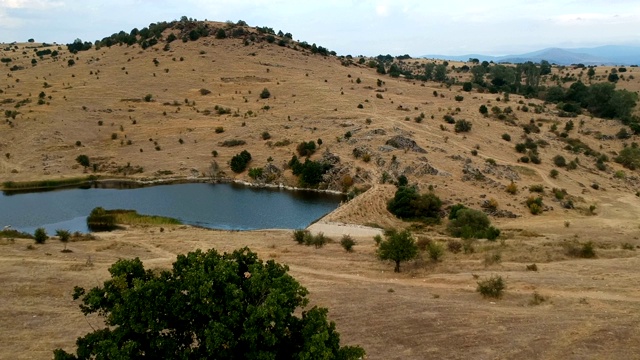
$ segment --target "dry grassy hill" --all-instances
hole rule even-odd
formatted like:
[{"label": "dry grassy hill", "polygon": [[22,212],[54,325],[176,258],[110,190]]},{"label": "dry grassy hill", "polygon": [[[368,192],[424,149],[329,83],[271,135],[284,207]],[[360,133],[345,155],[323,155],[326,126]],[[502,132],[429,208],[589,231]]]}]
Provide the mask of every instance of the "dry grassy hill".
[{"label": "dry grassy hill", "polygon": [[[580,115],[575,118],[560,118],[556,106],[518,96],[463,91],[461,86],[390,77],[358,62],[313,53],[292,42],[285,46],[270,42],[253,28],[246,28],[246,35],[221,39],[211,36],[148,47],[117,45],[70,54],[65,46],[34,44],[2,44],[0,52],[6,75],[0,78],[0,110],[5,116],[0,126],[0,182],[18,182],[94,175],[142,180],[231,178],[253,182],[246,171],[235,175],[227,163],[243,149],[252,153],[250,168],[264,168],[274,175],[261,181],[296,186],[297,179],[286,166],[301,141],[323,141],[311,159],[339,158],[322,188],[344,191],[371,188],[325,218],[323,222],[403,227],[408,225],[390,215],[385,205],[396,189],[382,182],[404,174],[424,192],[430,188],[448,205],[459,203],[475,208],[485,207],[503,233],[501,243],[480,243],[475,254],[448,254],[441,263],[418,260],[408,273],[390,276],[391,267],[375,260],[373,240],[360,237],[355,258],[342,252],[336,243],[317,251],[295,247],[286,234],[260,233],[232,234],[267,256],[292,264],[292,273],[311,289],[311,298],[330,308],[348,342],[363,344],[372,359],[409,358],[467,358],[472,352],[478,358],[639,358],[636,310],[640,300],[633,274],[638,261],[639,175],[609,160],[599,169],[595,159],[602,154],[612,160],[626,144],[638,138],[616,139],[621,122]],[[24,244],[7,242],[2,281],[21,291],[0,293],[24,319],[25,327],[0,357],[16,357],[17,351],[26,349],[25,358],[48,358],[53,346],[72,347],[73,339],[87,329],[25,348],[21,340],[38,329],[54,334],[54,328],[26,320],[35,306],[48,315],[63,307],[66,314],[79,313],[68,295],[76,281],[68,268],[94,253],[106,254],[81,281],[94,286],[114,257],[144,255],[146,260],[165,266],[175,254],[205,246],[232,246],[220,239],[231,234],[192,229],[172,232],[173,237],[213,238],[180,246],[146,228],[105,236],[116,245],[80,244],[74,259],[52,259],[25,251]],[[491,304],[474,293],[476,276],[509,273],[507,300]],[[450,240],[443,226],[412,225],[418,237],[446,243]],[[572,259],[566,249],[592,240],[599,258],[595,260]],[[537,145],[540,163],[524,162],[514,146],[528,138]],[[50,305],[33,286],[49,281],[60,285]],[[524,202],[532,195],[543,197],[545,212],[532,216]],[[443,117],[468,120],[473,126],[469,132],[457,132]],[[640,83],[631,77],[634,67],[617,86],[633,91],[640,89]],[[526,305],[534,290],[552,299],[539,307]],[[557,154],[576,164],[575,170],[553,165]],[[33,278],[9,279],[24,270],[20,261],[28,261]],[[479,114],[480,106],[499,107],[503,116]],[[78,155],[87,155],[93,165],[86,171],[75,161]],[[554,74],[579,76],[580,69],[554,69]],[[37,57],[34,52],[45,49],[58,50],[58,56]],[[544,264],[538,273],[524,271],[528,263]],[[52,279],[40,271],[43,266],[62,273]],[[595,81],[606,81],[606,67],[598,67]],[[570,119],[575,125],[566,138],[559,135]],[[254,239],[273,235],[273,248]],[[244,146],[222,146],[229,140],[244,140]],[[470,74],[451,72],[462,83]],[[403,60],[418,67],[429,60]],[[500,253],[501,263],[491,263],[490,255]],[[174,33],[180,38],[183,30],[167,29],[164,36]],[[518,189],[514,194],[505,191],[512,182]],[[259,96],[265,87],[271,95],[266,99]],[[227,24],[209,23],[210,27],[221,28]],[[5,308],[2,319],[11,317]]]}]

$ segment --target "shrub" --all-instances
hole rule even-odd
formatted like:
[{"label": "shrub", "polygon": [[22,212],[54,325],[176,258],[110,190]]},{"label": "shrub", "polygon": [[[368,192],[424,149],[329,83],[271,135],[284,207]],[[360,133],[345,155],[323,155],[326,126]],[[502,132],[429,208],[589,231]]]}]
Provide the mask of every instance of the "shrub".
[{"label": "shrub", "polygon": [[316,150],[316,143],[312,140],[313,141],[304,142],[304,141],[299,144],[298,145],[296,149],[299,155],[301,156],[305,156],[307,157],[312,155]]},{"label": "shrub", "polygon": [[462,119],[456,121],[454,126],[454,130],[456,133],[463,132],[468,132],[470,131],[472,127],[472,123],[466,120]]},{"label": "shrub", "polygon": [[232,157],[230,164],[232,171],[239,173],[243,172],[246,169],[247,165],[251,160],[251,155],[248,151],[244,150],[242,152]]},{"label": "shrub", "polygon": [[444,248],[439,242],[431,241],[427,246],[427,251],[429,255],[429,258],[434,262],[438,262],[444,254]]},{"label": "shrub", "polygon": [[249,169],[248,175],[253,179],[256,180],[262,177],[263,173],[263,168],[253,168]]},{"label": "shrub", "polygon": [[534,184],[530,186],[529,189],[530,192],[540,193],[544,193],[544,186],[541,184]]},{"label": "shrub", "polygon": [[517,194],[518,190],[518,186],[513,182],[510,183],[510,184],[506,186],[506,192],[512,195],[513,195]]},{"label": "shrub", "polygon": [[502,296],[503,292],[506,287],[505,283],[502,277],[493,274],[490,278],[476,282],[478,283],[477,290],[483,297],[499,298]]},{"label": "shrub", "polygon": [[219,126],[215,128],[215,133],[220,134],[218,133],[222,133],[224,132],[224,128],[221,126]]},{"label": "shrub", "polygon": [[542,198],[540,197],[529,197],[526,202],[526,204],[529,209],[531,214],[536,215],[542,213],[543,209],[543,205]]},{"label": "shrub", "polygon": [[453,205],[450,209],[449,216],[448,214],[448,219],[451,220],[456,219],[457,217],[458,212],[463,209],[467,209],[468,208],[464,205],[459,203],[460,204]]},{"label": "shrub", "polygon": [[211,94],[211,91],[207,89],[201,88],[200,90],[200,94],[204,96],[205,95]]},{"label": "shrub", "polygon": [[309,233],[308,230],[300,229],[296,229],[298,230],[294,230],[292,235],[294,240],[295,241],[299,244],[301,245],[304,244],[305,240],[305,235]]},{"label": "shrub", "polygon": [[558,171],[559,170],[554,169],[550,170],[549,176],[554,179],[558,177],[559,173]]},{"label": "shrub", "polygon": [[153,98],[153,95],[152,94],[148,94],[144,96],[143,100],[146,102],[151,102]]},{"label": "shrub", "polygon": [[614,159],[618,163],[619,163],[626,168],[633,170],[640,168],[640,148],[635,146],[626,147],[620,151],[619,155]]},{"label": "shrub", "polygon": [[56,237],[57,235],[59,239],[64,245],[64,247],[63,252],[67,252],[67,244],[70,239],[71,235],[71,233],[67,230],[58,229],[57,231],[56,229]]},{"label": "shrub", "polygon": [[559,167],[564,167],[567,165],[566,160],[563,156],[559,155],[556,155],[553,159],[554,164]]},{"label": "shrub", "polygon": [[460,102],[464,100],[464,97],[460,95],[457,95],[453,98],[457,101]]},{"label": "shrub", "polygon": [[41,227],[40,227],[35,230],[34,235],[35,242],[38,244],[44,244],[48,238],[48,236],[45,229]]},{"label": "shrub", "polygon": [[463,245],[460,241],[455,240],[451,240],[447,242],[447,247],[449,251],[456,254],[462,251]]},{"label": "shrub", "polygon": [[501,254],[498,252],[492,252],[494,253],[489,253],[485,254],[484,260],[483,262],[485,267],[500,263],[502,259]]},{"label": "shrub", "polygon": [[538,268],[536,264],[534,263],[535,264],[527,265],[526,266],[526,270],[529,271],[538,271]]},{"label": "shrub", "polygon": [[596,255],[593,244],[590,240],[589,242],[583,244],[569,243],[565,245],[566,254],[571,257],[588,258],[592,258],[596,257]]},{"label": "shrub", "polygon": [[464,82],[462,87],[463,91],[470,92],[472,90],[473,86],[471,82]]},{"label": "shrub", "polygon": [[486,116],[488,113],[488,109],[485,105],[481,105],[479,108],[479,111],[481,114]]},{"label": "shrub", "polygon": [[477,210],[465,208],[458,210],[454,219],[449,222],[448,230],[452,236],[464,238],[485,238],[489,240],[494,240],[500,235],[500,230],[492,226],[486,214]]},{"label": "shrub", "polygon": [[270,97],[271,95],[268,89],[266,88],[264,88],[260,94],[260,98],[262,99],[266,99]]},{"label": "shrub", "polygon": [[344,235],[341,240],[340,243],[340,244],[347,252],[351,252],[353,251],[353,247],[356,243],[352,237],[348,235]]},{"label": "shrub", "polygon": [[261,135],[261,136],[263,140],[267,140],[271,138],[271,136],[269,132],[268,131],[264,131]]},{"label": "shrub", "polygon": [[229,139],[231,140],[226,140],[219,144],[220,146],[227,147],[232,147],[244,145],[246,144],[246,141],[239,139]]},{"label": "shrub", "polygon": [[446,123],[447,122],[449,124],[455,124],[455,119],[450,115],[444,115],[444,117],[443,117]]},{"label": "shrub", "polygon": [[439,221],[442,202],[434,193],[419,194],[415,188],[410,186],[404,186],[397,189],[393,199],[390,200],[387,205],[387,210],[401,219],[414,219],[428,222],[435,221]]},{"label": "shrub", "polygon": [[86,155],[78,155],[76,158],[76,162],[85,168],[89,167],[90,165],[90,161],[88,156]]},{"label": "shrub", "polygon": [[505,133],[503,134],[502,135],[502,139],[506,141],[511,141],[511,136],[509,134]]}]

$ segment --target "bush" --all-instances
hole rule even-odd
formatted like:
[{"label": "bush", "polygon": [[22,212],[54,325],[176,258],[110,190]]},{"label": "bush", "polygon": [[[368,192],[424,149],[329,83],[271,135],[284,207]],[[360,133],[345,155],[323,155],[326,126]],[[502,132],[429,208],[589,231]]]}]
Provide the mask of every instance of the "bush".
[{"label": "bush", "polygon": [[224,128],[221,126],[219,126],[215,128],[215,133],[220,134],[218,133],[222,133],[224,132]]},{"label": "bush", "polygon": [[268,89],[266,88],[264,88],[260,94],[260,98],[262,99],[266,99],[270,97],[271,95]]},{"label": "bush", "polygon": [[305,156],[307,157],[313,155],[313,154],[316,150],[316,143],[313,141],[305,142],[303,141],[298,145],[296,149],[299,155],[301,156]]},{"label": "bush", "polygon": [[466,120],[462,119],[456,121],[454,127],[454,131],[457,133],[464,132],[468,132],[470,131],[472,127],[472,123]]},{"label": "bush", "polygon": [[540,193],[544,193],[544,186],[541,184],[534,184],[530,186],[529,189],[530,192]]},{"label": "bush", "polygon": [[48,236],[45,229],[41,227],[40,227],[35,230],[34,235],[35,242],[38,244],[44,244],[48,238]]},{"label": "bush", "polygon": [[570,243],[565,245],[566,253],[567,255],[572,257],[587,258],[595,258],[596,255],[593,244],[590,240],[589,242],[582,244]]},{"label": "bush", "polygon": [[246,141],[239,139],[229,139],[231,140],[226,140],[218,145],[226,147],[232,147],[244,145],[246,144]]},{"label": "bush", "polygon": [[447,247],[449,251],[456,254],[462,251],[463,245],[460,241],[455,240],[451,240],[447,242]]},{"label": "bush", "polygon": [[498,298],[502,297],[503,292],[506,287],[505,283],[501,276],[493,275],[488,279],[482,280],[477,282],[477,291],[484,297]]},{"label": "bush", "polygon": [[76,162],[85,168],[89,167],[90,165],[90,161],[88,156],[86,155],[78,155],[76,158]]},{"label": "bush", "polygon": [[247,165],[251,160],[251,155],[248,151],[244,150],[242,152],[232,157],[230,164],[232,171],[239,173],[243,172],[246,169]]},{"label": "bush", "polygon": [[630,147],[626,147],[620,151],[619,155],[614,159],[616,162],[627,168],[631,170],[635,170],[640,168],[640,148],[636,146],[632,146]]},{"label": "bush", "polygon": [[296,229],[298,230],[294,230],[292,235],[294,240],[299,244],[301,245],[304,244],[305,240],[305,235],[309,233],[307,230],[301,229]]},{"label": "bush", "polygon": [[506,141],[511,141],[511,136],[509,134],[505,133],[503,134],[502,135],[502,139]]},{"label": "bush", "polygon": [[536,215],[542,213],[543,209],[543,205],[542,198],[540,197],[530,197],[526,200],[526,204],[529,209],[531,214]]},{"label": "bush", "polygon": [[485,105],[481,105],[479,108],[479,111],[481,114],[486,116],[488,113],[488,109]]},{"label": "bush", "polygon": [[558,177],[559,173],[558,171],[559,170],[554,169],[550,170],[549,176],[554,179]]},{"label": "bush", "polygon": [[448,214],[448,219],[451,220],[456,219],[457,217],[458,212],[463,209],[467,209],[468,208],[464,205],[459,203],[460,204],[453,205],[450,209],[449,216]]},{"label": "bush", "polygon": [[472,90],[473,86],[471,82],[464,82],[462,87],[463,91],[470,92]]},{"label": "bush", "polygon": [[536,264],[534,263],[535,264],[526,265],[526,270],[529,271],[534,271],[534,272],[538,271],[538,268]]},{"label": "bush", "polygon": [[448,230],[452,236],[464,238],[474,238],[478,239],[485,238],[489,240],[495,240],[500,234],[500,230],[492,226],[486,214],[477,210],[464,208],[457,211],[456,216],[448,225]]},{"label": "bush", "polygon": [[269,132],[268,131],[264,131],[261,135],[261,136],[263,140],[267,140],[271,138],[271,136]]},{"label": "bush", "polygon": [[347,252],[351,252],[353,251],[353,247],[356,243],[352,237],[348,235],[344,235],[341,240],[340,243],[340,244]]},{"label": "bush", "polygon": [[513,195],[517,194],[518,190],[518,186],[513,182],[511,182],[506,188],[506,192],[512,195]]},{"label": "bush", "polygon": [[431,241],[427,246],[427,251],[429,255],[429,257],[433,262],[437,262],[441,260],[441,258],[444,254],[444,248],[439,242]]},{"label": "bush", "polygon": [[434,193],[418,194],[416,188],[411,186],[402,186],[397,189],[393,199],[390,200],[387,205],[387,210],[396,216],[402,219],[414,219],[428,222],[435,221],[439,221],[442,202]]},{"label": "bush", "polygon": [[556,155],[553,159],[554,164],[559,167],[564,167],[567,165],[566,160],[563,156],[559,155]]},{"label": "bush", "polygon": [[460,102],[464,100],[464,97],[460,95],[457,95],[453,98],[457,101]]}]

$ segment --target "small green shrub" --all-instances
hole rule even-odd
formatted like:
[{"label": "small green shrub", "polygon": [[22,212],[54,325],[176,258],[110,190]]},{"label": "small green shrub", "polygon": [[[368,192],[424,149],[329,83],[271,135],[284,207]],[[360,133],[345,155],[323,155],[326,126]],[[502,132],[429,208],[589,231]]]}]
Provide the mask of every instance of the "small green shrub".
[{"label": "small green shrub", "polygon": [[348,252],[353,252],[353,247],[356,243],[354,239],[350,236],[348,235],[344,235],[341,240],[340,243],[341,246]]},{"label": "small green shrub", "polygon": [[265,87],[260,94],[260,98],[262,99],[266,99],[270,97],[271,95],[268,89]]},{"label": "small green shrub", "polygon": [[540,193],[544,193],[544,186],[541,184],[534,184],[529,187],[529,191],[531,192]]},{"label": "small green shrub", "polygon": [[294,240],[295,241],[299,244],[301,245],[304,244],[305,240],[305,235],[309,233],[307,230],[301,229],[296,229],[298,230],[294,230],[292,235]]},{"label": "small green shrub", "polygon": [[493,275],[490,278],[476,282],[478,283],[477,290],[483,297],[498,298],[502,297],[504,289],[506,288],[505,282],[501,276]]},{"label": "small green shrub", "polygon": [[537,292],[534,292],[532,298],[529,303],[529,305],[533,306],[542,304],[544,302],[548,299]]},{"label": "small green shrub", "polygon": [[456,121],[454,127],[454,131],[457,133],[463,132],[467,132],[471,131],[472,125],[472,123],[466,120],[462,119]]},{"label": "small green shrub", "polygon": [[503,134],[502,135],[502,139],[506,141],[511,141],[511,136],[509,134],[505,133]]},{"label": "small green shrub", "polygon": [[433,262],[437,262],[441,260],[441,259],[444,254],[444,248],[440,243],[435,241],[431,241],[427,246],[427,250],[429,257]]},{"label": "small green shrub", "polygon": [[534,263],[535,264],[526,265],[526,270],[529,271],[534,271],[534,272],[538,271],[538,268],[536,264]]},{"label": "small green shrub", "polygon": [[48,236],[45,229],[41,227],[40,227],[36,229],[34,233],[34,239],[37,244],[44,244],[48,238]]}]

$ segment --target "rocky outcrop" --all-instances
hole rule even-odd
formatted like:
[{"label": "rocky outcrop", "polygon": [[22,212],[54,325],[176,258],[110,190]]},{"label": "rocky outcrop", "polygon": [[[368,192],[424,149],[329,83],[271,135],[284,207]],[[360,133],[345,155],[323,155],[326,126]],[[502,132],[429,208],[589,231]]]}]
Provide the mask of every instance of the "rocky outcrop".
[{"label": "rocky outcrop", "polygon": [[413,151],[419,153],[427,153],[427,151],[417,145],[415,141],[409,138],[403,136],[397,135],[388,140],[387,140],[386,144],[395,148],[409,151]]}]

